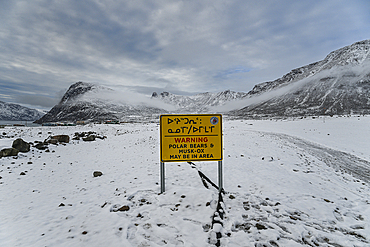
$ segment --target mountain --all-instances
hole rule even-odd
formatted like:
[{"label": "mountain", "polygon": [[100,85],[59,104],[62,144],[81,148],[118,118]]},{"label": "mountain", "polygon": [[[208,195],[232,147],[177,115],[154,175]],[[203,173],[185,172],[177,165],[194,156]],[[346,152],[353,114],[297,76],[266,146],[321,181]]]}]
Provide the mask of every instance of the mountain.
[{"label": "mountain", "polygon": [[17,104],[9,103],[4,102],[0,101],[0,120],[11,121],[33,121],[37,119],[38,119],[44,115],[44,113],[38,110],[25,107]]},{"label": "mountain", "polygon": [[370,40],[365,40],[337,50],[332,52],[321,61],[304,66],[293,70],[281,78],[273,81],[261,83],[257,85],[249,92],[247,97],[251,102],[255,102],[239,110],[233,111],[232,114],[245,117],[262,116],[269,117],[280,116],[278,117],[294,116],[321,115],[369,114],[370,113]]},{"label": "mountain", "polygon": [[133,120],[137,121],[157,118],[159,114],[172,112],[173,113],[183,112],[194,113],[207,112],[218,106],[241,98],[248,95],[244,93],[233,92],[229,90],[218,93],[203,93],[192,96],[187,96],[177,95],[166,92],[158,94],[154,92],[150,98],[130,93],[119,92],[108,88],[85,82],[77,82],[68,89],[58,104],[51,109],[47,114],[35,122],[37,123],[56,122],[96,121],[112,120],[129,121]]},{"label": "mountain", "polygon": [[98,121],[111,120],[122,120],[125,118],[136,118],[144,115],[149,116],[152,114],[163,112],[161,109],[145,105],[141,102],[136,102],[132,104],[125,102],[125,95],[122,95],[112,89],[85,82],[78,82],[70,86],[58,104],[53,107],[50,111],[41,118],[35,122],[37,123],[54,122]]},{"label": "mountain", "polygon": [[90,83],[80,82],[71,85],[59,103],[40,119],[36,121],[37,123],[65,121],[92,120],[90,121],[115,120],[127,121],[131,119],[144,120],[156,117],[162,113],[202,113],[223,112],[229,115],[246,118],[255,117],[290,117],[299,116],[324,115],[370,114],[370,40],[365,40],[342,48],[332,52],[321,61],[304,66],[293,70],[279,79],[258,84],[248,93],[228,91],[216,93],[203,93],[191,96],[177,95],[167,92],[158,93],[154,92],[150,98],[126,92],[120,92]]},{"label": "mountain", "polygon": [[198,113],[210,111],[216,111],[217,107],[225,104],[230,102],[242,99],[248,95],[247,93],[230,91],[229,89],[225,91],[216,93],[205,92],[207,93],[202,93],[191,96],[177,95],[167,92],[163,92],[158,95],[155,91],[152,95],[152,98],[158,99],[168,104],[175,106],[176,108],[175,112],[185,112]]}]

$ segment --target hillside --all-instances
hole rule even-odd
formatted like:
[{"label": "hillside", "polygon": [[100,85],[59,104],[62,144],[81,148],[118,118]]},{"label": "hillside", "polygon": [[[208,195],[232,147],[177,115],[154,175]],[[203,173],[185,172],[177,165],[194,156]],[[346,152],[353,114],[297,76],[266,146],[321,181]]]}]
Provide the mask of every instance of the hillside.
[{"label": "hillside", "polygon": [[244,117],[263,116],[282,116],[331,115],[362,114],[370,114],[370,40],[365,40],[332,52],[323,60],[294,70],[280,78],[276,80],[259,84],[254,87],[248,94],[250,98],[257,99],[255,103],[249,105],[239,110],[233,112],[233,114]]},{"label": "hillside", "polygon": [[228,90],[216,93],[207,92],[191,96],[176,95],[169,92],[153,93],[151,98],[130,92],[120,92],[90,83],[80,82],[71,85],[58,104],[51,109],[45,116],[35,122],[40,123],[62,121],[76,121],[80,120],[99,121],[110,119],[114,120],[129,121],[133,120],[138,121],[156,118],[162,113],[210,113],[221,112],[225,114],[243,118],[278,117],[291,117],[325,115],[370,114],[370,40],[364,40],[329,53],[323,60],[293,70],[277,80],[257,84],[249,93],[235,92]]},{"label": "hillside", "polygon": [[45,114],[40,111],[35,109],[28,108],[17,104],[2,102],[4,101],[0,101],[0,120],[11,121],[33,121],[37,119],[38,119],[44,115]]},{"label": "hillside", "polygon": [[212,107],[216,107],[228,103],[226,102],[234,101],[246,96],[246,93],[242,93],[232,92],[228,90],[220,93],[205,93],[189,96],[176,95],[166,92],[159,94],[153,93],[152,97],[147,97],[132,93],[119,92],[106,87],[84,82],[77,82],[68,89],[58,104],[51,109],[47,114],[35,122],[39,123],[65,121],[98,121],[109,120],[132,121],[141,121],[149,119],[157,118],[159,114],[173,112],[173,113],[180,112],[197,113],[209,111]]},{"label": "hillside", "polygon": [[146,115],[150,116],[152,114],[158,113],[164,111],[154,107],[152,107],[141,104],[131,104],[124,102],[124,96],[121,100],[121,95],[111,89],[90,83],[81,82],[77,82],[68,89],[58,104],[57,104],[44,116],[35,122],[39,123],[65,121],[75,122],[76,121],[93,121],[116,120],[120,120],[124,118]]},{"label": "hillside", "polygon": [[231,90],[227,90],[222,92],[214,93],[207,92],[194,95],[191,96],[177,95],[167,92],[163,92],[158,95],[155,91],[151,97],[161,100],[166,103],[175,106],[176,109],[175,112],[185,112],[198,113],[210,111],[214,111],[217,107],[231,102],[240,100],[247,96],[247,93],[230,91]]}]

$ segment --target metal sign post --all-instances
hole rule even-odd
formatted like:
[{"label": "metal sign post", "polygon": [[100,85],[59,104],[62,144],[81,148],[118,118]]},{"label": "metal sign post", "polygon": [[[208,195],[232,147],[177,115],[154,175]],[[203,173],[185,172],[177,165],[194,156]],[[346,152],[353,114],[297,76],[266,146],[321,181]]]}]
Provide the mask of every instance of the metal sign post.
[{"label": "metal sign post", "polygon": [[165,192],[165,162],[196,161],[218,161],[218,177],[219,189],[221,192],[223,187],[222,174],[223,144],[222,139],[222,114],[195,114],[187,115],[176,114],[172,115],[160,115],[160,175],[161,193]]},{"label": "metal sign post", "polygon": [[164,162],[160,162],[160,179],[161,193],[165,192],[165,164]]},{"label": "metal sign post", "polygon": [[219,192],[222,192],[223,186],[223,180],[222,165],[222,161],[218,161],[218,180]]}]

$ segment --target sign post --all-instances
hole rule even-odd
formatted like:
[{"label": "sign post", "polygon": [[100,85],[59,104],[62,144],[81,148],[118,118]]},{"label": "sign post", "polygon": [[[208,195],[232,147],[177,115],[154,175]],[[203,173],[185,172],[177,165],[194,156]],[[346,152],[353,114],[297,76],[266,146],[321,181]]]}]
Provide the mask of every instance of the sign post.
[{"label": "sign post", "polygon": [[160,172],[161,188],[161,192],[162,194],[165,190],[165,164],[164,162],[160,162]]},{"label": "sign post", "polygon": [[175,114],[173,115],[160,115],[160,165],[161,193],[165,192],[165,169],[164,162],[170,162],[193,161],[218,161],[218,176],[219,190],[222,191],[222,165],[223,153],[222,130],[222,114],[197,114],[185,115]]},{"label": "sign post", "polygon": [[218,161],[218,180],[219,192],[222,192],[223,185],[223,181],[222,166],[222,161]]}]

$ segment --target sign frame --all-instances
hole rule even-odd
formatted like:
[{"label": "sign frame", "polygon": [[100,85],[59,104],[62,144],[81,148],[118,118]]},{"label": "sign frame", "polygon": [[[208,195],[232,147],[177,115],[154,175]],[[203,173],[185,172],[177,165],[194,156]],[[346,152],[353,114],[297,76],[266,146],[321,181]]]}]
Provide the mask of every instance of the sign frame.
[{"label": "sign frame", "polygon": [[[160,116],[160,158],[161,162],[211,161],[223,161],[223,149],[222,118],[222,114],[165,114]],[[168,127],[173,127],[174,118],[178,120],[177,125],[175,124],[176,132]],[[183,154],[176,153],[176,149],[182,149],[178,152],[184,151]],[[205,121],[201,125],[197,124],[203,120]],[[172,156],[177,158],[168,158]],[[171,139],[172,143],[168,140]],[[175,147],[172,150],[171,147]],[[165,121],[166,118],[167,124]]]},{"label": "sign frame", "polygon": [[[223,141],[222,118],[222,114],[164,114],[160,116],[160,181],[161,193],[165,193],[165,162],[178,162],[201,161],[218,161],[218,179],[219,193],[221,193],[223,189],[223,170],[222,163],[223,157]],[[165,151],[161,145],[165,145],[163,141],[164,135],[163,130],[162,120],[167,117],[180,117],[183,121],[187,117],[197,118],[202,117],[210,117],[210,123],[214,125],[218,125],[214,134],[212,126],[206,131],[207,126],[203,126],[204,128],[204,133],[211,133],[212,137],[219,138],[216,147],[220,149],[218,154],[214,154],[218,157],[212,157],[206,155],[206,158],[196,158],[195,160],[192,158],[181,158],[173,160],[169,159],[163,159],[163,151]],[[179,128],[179,132],[171,132],[166,129],[168,133],[170,138],[176,135],[170,135],[174,133],[184,135],[177,138],[191,138],[186,135],[185,129],[190,135],[191,128],[187,128],[183,126]],[[211,134],[204,134],[202,135],[196,135],[201,136],[205,137]],[[195,130],[199,131],[200,127]],[[202,147],[207,148],[207,145]],[[193,120],[194,125],[195,121]],[[195,139],[196,142],[198,139]],[[214,142],[214,138],[212,139]]]}]

